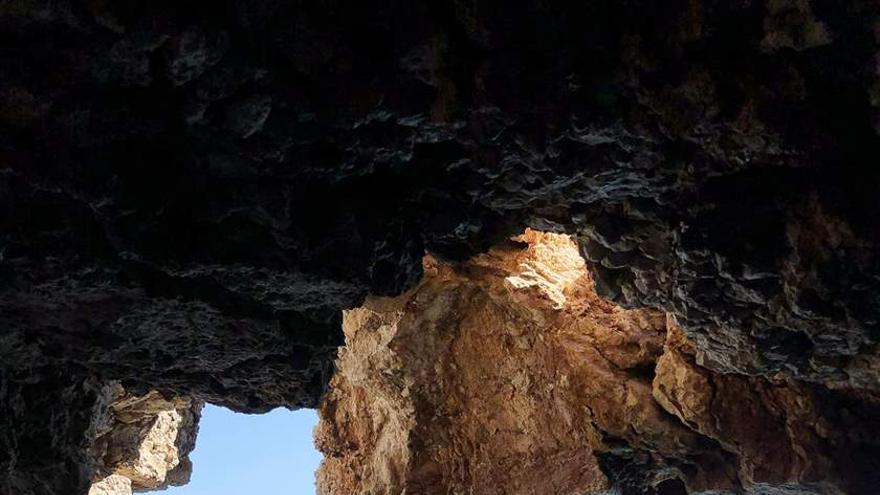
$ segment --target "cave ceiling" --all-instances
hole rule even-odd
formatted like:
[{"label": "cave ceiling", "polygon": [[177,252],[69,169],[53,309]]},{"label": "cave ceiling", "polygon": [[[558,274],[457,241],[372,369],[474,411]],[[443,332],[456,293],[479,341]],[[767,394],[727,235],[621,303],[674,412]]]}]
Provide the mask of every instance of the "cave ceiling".
[{"label": "cave ceiling", "polygon": [[328,388],[342,336],[342,311],[362,304],[366,296],[398,296],[422,280],[424,254],[455,265],[531,228],[574,236],[599,295],[625,308],[648,308],[670,314],[699,352],[701,366],[719,373],[849,387],[871,395],[880,392],[880,34],[880,6],[875,0],[591,1],[572,6],[543,1],[422,0],[60,1],[0,1],[0,458],[2,494],[61,494],[87,485],[92,475],[84,451],[103,388],[113,382],[138,395],[154,390],[258,413],[277,407],[316,407]]}]

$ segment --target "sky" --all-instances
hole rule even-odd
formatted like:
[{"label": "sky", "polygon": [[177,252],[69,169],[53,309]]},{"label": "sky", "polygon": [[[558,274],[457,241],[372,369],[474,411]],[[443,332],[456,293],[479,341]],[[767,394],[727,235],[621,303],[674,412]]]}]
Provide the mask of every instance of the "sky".
[{"label": "sky", "polygon": [[315,494],[314,474],[322,456],[315,450],[312,439],[312,431],[318,419],[315,410],[290,411],[280,408],[263,415],[247,415],[233,412],[217,406],[207,405],[203,411],[195,449],[190,455],[193,465],[193,473],[190,483],[183,487],[174,487],[158,493],[165,495],[285,495]]}]

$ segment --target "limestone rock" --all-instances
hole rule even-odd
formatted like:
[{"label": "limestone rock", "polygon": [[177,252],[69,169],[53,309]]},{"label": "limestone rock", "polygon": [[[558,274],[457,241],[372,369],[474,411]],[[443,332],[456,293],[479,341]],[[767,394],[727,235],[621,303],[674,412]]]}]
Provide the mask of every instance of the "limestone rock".
[{"label": "limestone rock", "polygon": [[94,482],[90,490],[89,495],[118,494],[123,495],[131,493],[132,489],[139,491],[162,489],[172,485],[180,485],[188,483],[192,467],[187,455],[194,449],[202,403],[186,398],[167,399],[156,391],[142,396],[126,393],[118,384],[112,387],[112,399],[104,416],[97,427],[96,437],[91,448],[91,453],[97,466]]},{"label": "limestone rock", "polygon": [[[0,371],[3,423],[0,475],[16,495],[81,493],[90,480],[85,451],[95,387],[115,380],[141,396],[153,389],[257,413],[276,407],[317,407],[331,379],[336,348],[342,341],[340,310],[360,306],[366,295],[397,296],[422,279],[422,257],[461,262],[531,227],[573,234],[588,262],[597,293],[627,308],[650,308],[672,314],[691,341],[700,364],[719,372],[775,379],[776,375],[838,389],[875,388],[880,327],[880,167],[880,4],[875,0],[594,0],[563,5],[547,1],[447,0],[198,0],[183,2],[119,0],[0,0]],[[542,270],[518,273],[510,284],[532,286]]]},{"label": "limestone rock", "polygon": [[414,289],[397,298],[370,298],[363,307],[347,311],[343,320],[346,339],[316,433],[316,443],[326,456],[318,474],[319,494],[452,493],[511,494],[660,493],[870,493],[877,482],[878,440],[872,432],[880,423],[880,408],[870,390],[837,390],[788,378],[762,378],[720,373],[696,363],[694,347],[671,317],[655,311],[623,309],[598,297],[574,243],[566,236],[531,232],[459,266],[426,260],[426,279]]},{"label": "limestone rock", "polygon": [[93,478],[96,463],[88,451],[97,435],[99,425],[103,423],[112,394],[110,389],[96,380],[81,380],[73,373],[51,368],[35,374],[31,369],[26,373],[0,369],[0,467],[0,495],[86,493]]},{"label": "limestone rock", "polygon": [[[871,390],[848,389],[834,390],[819,385],[800,383],[786,378],[768,379],[715,373],[696,364],[692,345],[684,338],[680,328],[671,320],[666,350],[657,363],[653,395],[663,408],[679,417],[685,424],[718,442],[726,450],[736,454],[739,478],[745,486],[758,487],[800,483],[799,488],[820,493],[870,493],[875,490],[880,477],[877,471],[879,447],[875,431],[880,425],[880,397]],[[874,376],[872,390],[877,387],[877,375]]]},{"label": "limestone rock", "polygon": [[132,495],[132,483],[130,479],[124,476],[116,474],[108,476],[93,483],[89,491],[89,495]]}]

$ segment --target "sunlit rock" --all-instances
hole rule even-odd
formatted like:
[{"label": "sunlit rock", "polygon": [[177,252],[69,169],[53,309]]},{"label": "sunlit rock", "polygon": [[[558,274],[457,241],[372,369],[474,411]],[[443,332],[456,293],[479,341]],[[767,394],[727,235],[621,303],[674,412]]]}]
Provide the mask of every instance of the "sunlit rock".
[{"label": "sunlit rock", "polygon": [[616,489],[624,493],[701,493],[705,491],[771,493],[868,493],[876,479],[874,454],[880,446],[872,431],[880,422],[877,399],[870,390],[839,390],[785,378],[761,378],[719,373],[696,363],[694,347],[671,317],[651,310],[626,310],[600,299],[573,242],[566,236],[531,231],[464,264],[449,265],[426,259],[426,279],[414,289],[397,298],[371,298],[360,308],[345,312],[346,339],[316,433],[317,444],[326,456],[317,476],[320,494],[379,493],[584,494]]}]

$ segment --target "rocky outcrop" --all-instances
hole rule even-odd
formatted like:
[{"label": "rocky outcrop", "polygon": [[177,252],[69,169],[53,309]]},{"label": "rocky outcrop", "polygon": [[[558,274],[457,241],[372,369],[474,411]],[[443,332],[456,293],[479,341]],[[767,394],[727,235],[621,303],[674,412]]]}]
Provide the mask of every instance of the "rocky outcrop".
[{"label": "rocky outcrop", "polygon": [[[342,341],[340,310],[359,306],[367,294],[393,297],[421,281],[424,254],[448,261],[463,261],[531,227],[572,234],[588,261],[597,293],[627,308],[651,308],[672,314],[692,344],[700,365],[727,374],[798,380],[841,390],[875,387],[880,326],[880,168],[880,73],[877,68],[880,8],[875,0],[597,0],[574,5],[486,0],[227,0],[166,1],[0,0],[0,378],[4,427],[0,471],[18,495],[55,495],[88,482],[85,433],[99,386],[116,380],[136,394],[155,390],[248,411],[317,406],[333,373],[334,350]],[[43,430],[46,441],[18,442]],[[57,414],[58,403],[78,409]]]},{"label": "rocky outcrop", "polygon": [[345,312],[344,325],[346,340],[315,437],[326,457],[318,473],[319,494],[390,493],[585,494],[615,489],[624,494],[731,493],[871,493],[878,482],[880,408],[873,390],[829,387],[783,377],[765,378],[720,373],[700,364],[699,354],[672,317],[651,310],[626,310],[599,298],[576,248],[567,236],[530,232],[463,265],[451,266],[427,259],[425,280],[416,288],[397,298],[370,298],[363,307]]},{"label": "rocky outcrop", "polygon": [[3,452],[0,457],[0,493],[7,495],[38,493],[54,494],[87,492],[96,465],[89,452],[111,397],[109,389],[94,381],[81,381],[71,374],[55,370],[43,371],[38,374],[29,369],[27,374],[0,369],[0,446]]},{"label": "rocky outcrop", "polygon": [[769,379],[714,373],[696,363],[693,347],[675,324],[670,323],[666,350],[657,362],[653,396],[662,407],[698,432],[718,442],[726,450],[736,454],[739,478],[745,485],[768,491],[768,486],[805,485],[818,493],[872,493],[880,483],[880,446],[875,433],[880,425],[880,396],[876,395],[877,376],[871,389],[837,389],[785,379]]},{"label": "rocky outcrop", "polygon": [[[104,495],[130,495],[133,489],[140,491],[184,484],[189,480],[191,465],[187,456],[194,448],[202,402],[185,398],[167,398],[155,391],[142,395],[125,390],[117,383],[80,382],[69,375],[44,375],[25,381],[18,377],[0,375],[0,401],[3,405],[0,416],[0,447],[16,456],[0,456],[0,494],[49,493]],[[49,445],[56,456],[45,456]],[[48,384],[64,384],[53,389]]]},{"label": "rocky outcrop", "polygon": [[96,437],[91,447],[91,454],[96,466],[94,481],[88,495],[130,495],[133,490],[140,491],[161,489],[186,484],[190,478],[192,466],[187,456],[194,449],[202,403],[185,398],[167,399],[155,391],[139,397],[126,392],[116,384],[110,393],[113,398],[96,428]]}]

